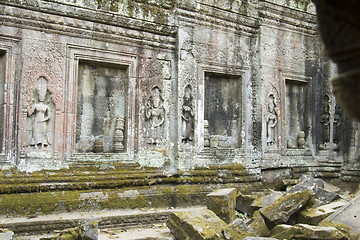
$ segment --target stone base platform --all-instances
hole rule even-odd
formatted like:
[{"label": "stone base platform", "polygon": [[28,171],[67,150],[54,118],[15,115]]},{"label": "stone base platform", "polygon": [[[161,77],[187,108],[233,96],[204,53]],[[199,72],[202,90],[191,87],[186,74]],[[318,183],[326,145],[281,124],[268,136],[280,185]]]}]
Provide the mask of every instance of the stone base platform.
[{"label": "stone base platform", "polygon": [[144,168],[137,164],[113,162],[82,162],[74,164],[67,169],[42,171],[30,173],[22,172],[13,169],[0,171],[0,219],[19,216],[33,217],[51,214],[127,209],[149,209],[153,208],[186,207],[197,205],[203,205],[206,194],[211,193],[214,189],[233,187],[240,191],[245,192],[259,188],[261,184],[259,176],[251,174],[240,164],[212,166],[185,171],[180,171],[174,175],[165,170],[157,168]]},{"label": "stone base platform", "polygon": [[[0,221],[0,228],[5,228],[14,232],[17,239],[49,239],[59,231],[77,226],[83,221],[91,219],[95,219],[99,220],[99,239],[111,239],[107,237],[113,235],[108,233],[113,231],[115,235],[121,239],[141,239],[142,234],[163,235],[164,237],[159,239],[165,239],[169,232],[164,224],[172,212],[180,210],[186,210],[183,208],[179,208],[177,209],[168,209],[118,210],[91,212],[84,212],[68,213],[49,215],[45,215],[32,218],[21,217],[2,219]],[[190,210],[204,207],[202,206],[195,206],[197,207],[185,208]],[[112,231],[105,231],[108,229]]]}]

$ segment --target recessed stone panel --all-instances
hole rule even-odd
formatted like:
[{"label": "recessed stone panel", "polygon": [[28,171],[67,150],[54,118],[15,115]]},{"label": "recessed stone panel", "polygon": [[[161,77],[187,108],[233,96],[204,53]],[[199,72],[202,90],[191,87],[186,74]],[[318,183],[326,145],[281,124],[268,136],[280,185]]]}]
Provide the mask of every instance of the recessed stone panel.
[{"label": "recessed stone panel", "polygon": [[241,78],[237,76],[221,74],[205,73],[205,111],[204,116],[209,124],[210,146],[214,147],[233,148],[237,148],[241,146],[240,138],[241,124],[241,108],[242,104],[241,99]]},{"label": "recessed stone panel", "polygon": [[307,90],[307,83],[305,82],[297,81],[286,79],[286,119],[287,141],[287,148],[304,148],[304,143],[301,142],[306,138],[305,134],[308,127],[308,112],[307,99],[308,95]]},{"label": "recessed stone panel", "polygon": [[76,145],[77,151],[82,152],[114,152],[114,138],[123,140],[125,138],[118,138],[114,135],[116,129],[124,132],[124,126],[117,126],[118,123],[124,125],[124,120],[127,113],[127,87],[128,83],[127,70],[124,66],[108,64],[108,65],[95,62],[81,61],[79,65],[78,80],[77,110]]}]

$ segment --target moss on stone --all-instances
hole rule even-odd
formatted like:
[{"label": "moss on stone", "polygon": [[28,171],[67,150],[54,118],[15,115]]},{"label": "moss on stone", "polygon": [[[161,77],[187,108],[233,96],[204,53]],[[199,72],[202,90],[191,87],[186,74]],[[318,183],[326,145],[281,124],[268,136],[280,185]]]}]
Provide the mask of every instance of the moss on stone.
[{"label": "moss on stone", "polygon": [[352,229],[348,226],[344,224],[338,223],[336,223],[332,221],[326,220],[324,220],[319,223],[319,226],[326,227],[333,227],[339,230],[340,231],[351,240],[356,240],[360,239],[360,234],[354,234],[352,233]]}]

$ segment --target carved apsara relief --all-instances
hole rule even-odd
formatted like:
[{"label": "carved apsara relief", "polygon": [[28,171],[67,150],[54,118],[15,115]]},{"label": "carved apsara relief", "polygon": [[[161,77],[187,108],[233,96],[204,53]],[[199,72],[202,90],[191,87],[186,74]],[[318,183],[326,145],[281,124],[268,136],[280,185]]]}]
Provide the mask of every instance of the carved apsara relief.
[{"label": "carved apsara relief", "polygon": [[276,88],[272,85],[268,88],[266,103],[265,115],[266,125],[266,142],[268,149],[276,149],[279,145],[279,130],[280,112],[279,108],[280,104],[280,101],[278,92]]},{"label": "carved apsara relief", "polygon": [[193,101],[192,90],[191,85],[187,85],[185,88],[184,92],[182,110],[182,142],[184,143],[188,143],[193,141],[194,133],[194,116],[195,114],[193,105]]},{"label": "carved apsara relief", "polygon": [[154,86],[151,91],[151,94],[147,100],[146,104],[145,115],[145,119],[147,123],[147,129],[148,143],[153,145],[157,145],[161,144],[161,141],[163,137],[164,128],[165,114],[165,110],[163,105],[164,101],[161,90],[158,86]]},{"label": "carved apsara relief", "polygon": [[341,136],[341,129],[340,131],[342,124],[342,114],[343,116],[342,110],[338,104],[335,104],[334,118],[333,123],[334,132],[333,135],[333,149],[338,151],[340,142]]},{"label": "carved apsara relief", "polygon": [[277,144],[278,134],[277,127],[279,120],[279,111],[274,94],[270,94],[268,97],[268,110],[266,119],[267,129],[267,144],[268,146],[272,146]]},{"label": "carved apsara relief", "polygon": [[322,110],[320,124],[321,122],[322,130],[321,143],[319,147],[321,149],[329,149],[330,147],[330,113],[331,103],[330,99],[331,99],[329,94],[325,94],[322,99]]},{"label": "carved apsara relief", "polygon": [[27,112],[29,131],[28,139],[30,139],[28,146],[27,152],[28,156],[33,157],[44,157],[45,153],[47,156],[46,157],[51,157],[53,145],[54,127],[54,118],[55,106],[52,99],[50,91],[48,89],[48,80],[42,76],[37,79],[35,90],[33,94],[32,100]]},{"label": "carved apsara relief", "polygon": [[[23,42],[23,67],[21,83],[21,93],[20,97],[21,109],[21,117],[19,120],[19,143],[21,147],[20,154],[20,158],[58,158],[62,152],[63,144],[55,144],[63,140],[54,138],[59,137],[63,135],[59,134],[55,134],[55,132],[62,132],[64,127],[63,118],[60,114],[63,110],[64,82],[65,50],[63,43],[52,41],[53,42],[33,39],[27,40]],[[42,97],[45,91],[45,99]],[[51,111],[51,115],[47,114]]]}]

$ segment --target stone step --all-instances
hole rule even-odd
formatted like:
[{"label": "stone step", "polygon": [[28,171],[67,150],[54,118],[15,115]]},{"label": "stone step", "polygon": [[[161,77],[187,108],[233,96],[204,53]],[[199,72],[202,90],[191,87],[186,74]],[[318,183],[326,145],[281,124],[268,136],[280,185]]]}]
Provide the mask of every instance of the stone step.
[{"label": "stone step", "polygon": [[206,184],[247,182],[258,181],[258,176],[249,173],[240,165],[210,166],[206,168],[198,168],[184,172],[182,171],[175,175],[171,175],[165,170],[150,168],[142,168],[135,164],[122,164],[114,163],[99,166],[88,161],[88,165],[77,164],[72,166],[68,169],[30,173],[12,172],[6,171],[0,172],[0,193],[4,194],[23,193],[57,191],[72,190],[80,190],[101,189],[144,186],[148,186],[158,184],[162,185],[167,184],[206,183]]},{"label": "stone step", "polygon": [[[124,233],[119,235],[124,240],[130,239],[142,239],[141,236],[138,238],[133,237],[137,235],[131,229],[137,228],[150,229],[154,227],[163,228],[159,226],[166,222],[170,214],[175,211],[182,210],[193,210],[203,208],[203,206],[194,206],[196,207],[169,209],[154,209],[132,210],[114,210],[110,211],[88,212],[67,213],[61,214],[40,216],[33,218],[24,218],[26,217],[0,219],[0,228],[5,228],[14,232],[17,238],[26,239],[30,239],[36,236],[40,239],[48,239],[59,231],[69,228],[76,227],[86,220],[95,219],[99,220],[99,226],[100,232],[99,239],[106,239],[105,235],[100,229],[122,229]],[[164,234],[169,232],[165,229]]]},{"label": "stone step", "polygon": [[75,163],[67,169],[42,171],[33,173],[19,172],[14,169],[0,171],[0,216],[28,216],[78,211],[113,209],[125,209],[163,207],[179,207],[195,205],[203,201],[206,194],[218,188],[232,186],[242,191],[259,187],[260,181],[259,175],[250,173],[240,164],[200,167],[186,171],[180,171],[173,175],[165,170],[154,168],[143,168],[136,164],[128,164],[113,162],[99,165],[95,162]]},{"label": "stone step", "polygon": [[228,182],[211,184],[212,183],[197,183],[189,181],[185,184],[173,184],[130,187],[112,188],[106,188],[83,190],[70,190],[58,191],[38,192],[15,194],[0,194],[0,217],[19,216],[26,216],[28,217],[59,213],[81,211],[79,212],[91,211],[112,210],[123,209],[181,207],[197,205],[203,203],[207,194],[218,188],[234,187],[243,192],[260,188],[260,183],[256,181],[246,182],[236,182],[238,179],[232,179],[231,183]]}]

